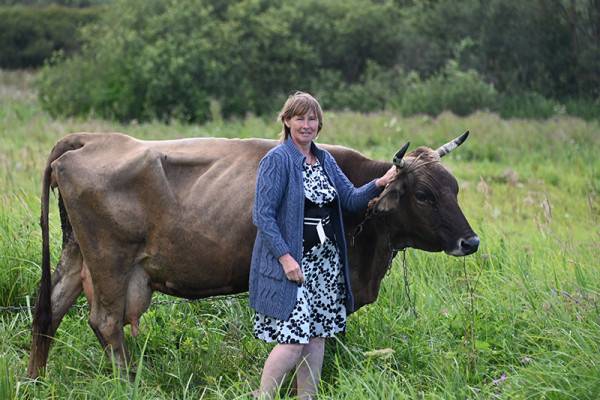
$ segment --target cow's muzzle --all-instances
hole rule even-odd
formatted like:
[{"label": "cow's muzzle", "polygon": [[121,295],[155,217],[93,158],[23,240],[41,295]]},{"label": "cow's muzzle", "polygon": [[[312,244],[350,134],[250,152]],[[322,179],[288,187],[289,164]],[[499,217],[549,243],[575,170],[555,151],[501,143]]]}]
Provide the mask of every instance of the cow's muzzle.
[{"label": "cow's muzzle", "polygon": [[474,235],[466,238],[461,238],[458,240],[456,248],[446,252],[447,254],[455,256],[465,256],[477,252],[480,242],[478,235]]}]

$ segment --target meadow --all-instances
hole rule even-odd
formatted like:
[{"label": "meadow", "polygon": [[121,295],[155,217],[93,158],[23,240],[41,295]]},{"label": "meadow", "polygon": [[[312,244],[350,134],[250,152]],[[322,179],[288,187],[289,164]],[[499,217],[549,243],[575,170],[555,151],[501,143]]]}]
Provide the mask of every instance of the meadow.
[{"label": "meadow", "polygon": [[[320,399],[600,399],[600,151],[600,124],[565,116],[544,120],[504,119],[484,111],[462,118],[446,112],[437,117],[417,116],[408,118],[386,111],[375,113],[327,112],[320,142],[346,145],[376,159],[390,159],[400,146],[410,140],[412,149],[422,145],[436,147],[470,129],[471,138],[443,161],[459,181],[461,207],[481,240],[479,252],[463,259],[411,249],[397,256],[384,282],[377,302],[361,309],[349,319],[347,334],[328,341]],[[139,337],[133,338],[126,327],[127,344],[137,369],[133,381],[118,372],[102,350],[87,322],[87,307],[82,298],[63,320],[51,351],[46,375],[34,381],[25,378],[31,340],[31,316],[26,306],[34,301],[40,276],[41,236],[38,224],[42,170],[53,143],[65,134],[78,131],[120,131],[139,138],[154,139],[206,136],[275,138],[280,128],[274,119],[252,117],[224,121],[215,114],[212,122],[202,125],[151,123],[121,124],[101,119],[53,118],[41,109],[32,87],[33,73],[0,71],[0,368],[0,398],[165,399],[245,399],[258,384],[261,368],[271,346],[252,338],[251,313],[245,296],[190,302],[155,294],[151,308],[142,317]],[[55,196],[51,196],[51,250],[54,265],[60,253],[61,235]],[[403,276],[407,272],[409,293]]]}]

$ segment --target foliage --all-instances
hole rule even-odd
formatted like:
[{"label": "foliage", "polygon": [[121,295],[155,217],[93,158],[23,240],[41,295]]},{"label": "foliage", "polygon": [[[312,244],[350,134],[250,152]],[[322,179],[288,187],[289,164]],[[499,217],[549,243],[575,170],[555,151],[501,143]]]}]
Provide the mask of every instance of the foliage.
[{"label": "foliage", "polygon": [[[524,2],[517,0],[493,0],[487,1],[469,0],[457,2],[450,0],[437,0],[429,2],[415,2],[406,7],[408,29],[405,38],[405,48],[409,53],[401,54],[400,62],[406,70],[416,70],[421,75],[429,76],[442,68],[449,58],[458,58],[462,67],[475,69],[500,91],[535,91],[546,97],[559,98],[569,95],[597,98],[600,94],[600,8],[595,0],[568,1],[560,0],[533,2]],[[470,45],[466,47],[460,46],[466,40]]]},{"label": "foliage", "polygon": [[28,68],[41,66],[45,60],[49,58],[54,51],[61,50],[66,54],[71,54],[79,49],[81,43],[77,32],[80,27],[97,19],[103,8],[95,7],[83,9],[70,8],[54,5],[46,7],[26,7],[18,6],[6,7],[0,6],[0,18],[2,25],[0,32],[0,68]]},{"label": "foliage", "polygon": [[40,88],[44,104],[53,114],[85,114],[92,111],[103,116],[125,120],[134,118],[170,120],[176,118],[188,121],[202,121],[208,118],[210,101],[218,101],[224,116],[271,112],[282,104],[284,99],[293,88],[310,90],[319,78],[336,76],[338,86],[363,76],[369,60],[379,65],[390,66],[389,49],[395,47],[396,35],[392,24],[393,8],[387,3],[364,4],[359,0],[325,3],[313,0],[295,3],[275,1],[266,2],[249,0],[219,4],[201,0],[154,1],[118,1],[110,7],[100,24],[83,32],[88,45],[80,56],[57,61],[54,67],[46,69]]},{"label": "foliage", "polygon": [[406,115],[412,115],[418,113],[425,113],[435,116],[446,110],[451,111],[458,115],[467,115],[477,110],[488,109],[492,106],[497,94],[493,86],[484,81],[475,70],[461,71],[456,62],[450,61],[441,73],[435,75],[426,80],[422,80],[415,74],[411,75],[405,92],[401,96],[401,102],[398,108]]},{"label": "foliage", "polygon": [[593,119],[600,120],[600,98],[595,100],[582,98],[572,98],[570,99],[566,99],[563,101],[566,113],[570,115],[576,116],[587,120],[591,120]]},{"label": "foliage", "polygon": [[[537,2],[523,2],[518,0],[464,1],[439,0],[426,2],[341,0],[330,1],[306,0],[295,2],[279,0],[172,0],[164,1],[118,0],[110,4],[98,24],[83,31],[82,40],[87,44],[78,56],[58,55],[44,71],[40,86],[44,107],[54,115],[95,115],[122,120],[165,120],[204,121],[211,117],[211,104],[225,116],[271,113],[281,105],[285,97],[294,90],[308,90],[316,94],[328,109],[350,109],[364,112],[389,108],[435,115],[444,110],[452,110],[461,115],[480,109],[497,109],[504,116],[537,113],[535,117],[547,117],[566,108],[554,106],[566,99],[571,105],[566,110],[593,117],[593,103],[600,97],[600,30],[594,0]],[[524,99],[516,99],[515,93],[525,93]],[[572,98],[590,99],[573,103]]]},{"label": "foliage", "polygon": [[114,0],[0,0],[0,6],[10,5],[33,6],[38,6],[59,5],[67,7],[87,7],[101,5],[109,3]]},{"label": "foliage", "polygon": [[533,92],[505,94],[499,96],[498,101],[493,109],[497,110],[502,117],[525,118],[548,118],[556,114],[565,113],[558,102],[548,99],[537,93]]},{"label": "foliage", "polygon": [[399,68],[386,68],[373,62],[369,61],[363,74],[357,83],[345,83],[341,75],[330,70],[321,71],[311,85],[315,92],[320,94],[319,98],[323,106],[327,109],[341,110],[346,109],[363,112],[370,112],[393,108],[397,108],[397,104],[406,88],[406,77],[404,71]]}]

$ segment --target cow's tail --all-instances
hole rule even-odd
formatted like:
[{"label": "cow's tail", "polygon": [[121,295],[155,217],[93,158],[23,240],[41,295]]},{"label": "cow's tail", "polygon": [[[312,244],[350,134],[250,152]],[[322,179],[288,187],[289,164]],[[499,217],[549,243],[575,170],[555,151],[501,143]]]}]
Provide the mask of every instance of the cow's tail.
[{"label": "cow's tail", "polygon": [[52,289],[49,241],[49,197],[52,175],[51,163],[66,152],[84,146],[81,135],[71,135],[58,142],[53,149],[48,160],[44,171],[42,183],[40,224],[42,233],[42,273],[35,310],[32,327],[33,340],[28,371],[28,375],[33,378],[37,377],[41,369],[45,368],[52,339],[52,314],[51,293]]},{"label": "cow's tail", "polygon": [[51,340],[50,333],[52,320],[51,301],[51,278],[50,261],[49,238],[49,226],[48,222],[49,214],[49,193],[51,173],[51,168],[49,163],[44,170],[41,203],[41,213],[40,222],[42,233],[42,275],[39,288],[32,328],[33,339],[32,346],[32,351],[28,371],[29,377],[34,377],[38,375],[40,369],[46,365]]}]

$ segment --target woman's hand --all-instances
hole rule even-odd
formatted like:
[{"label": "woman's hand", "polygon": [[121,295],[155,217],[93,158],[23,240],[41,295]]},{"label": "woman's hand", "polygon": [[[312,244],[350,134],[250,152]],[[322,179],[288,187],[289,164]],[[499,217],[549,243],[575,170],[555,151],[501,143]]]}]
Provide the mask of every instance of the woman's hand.
[{"label": "woman's hand", "polygon": [[397,170],[396,166],[393,165],[384,175],[376,180],[376,186],[381,187],[385,187],[395,179],[397,175]]},{"label": "woman's hand", "polygon": [[288,253],[278,259],[283,268],[285,273],[288,280],[302,284],[304,281],[304,277],[300,266],[294,258]]}]

